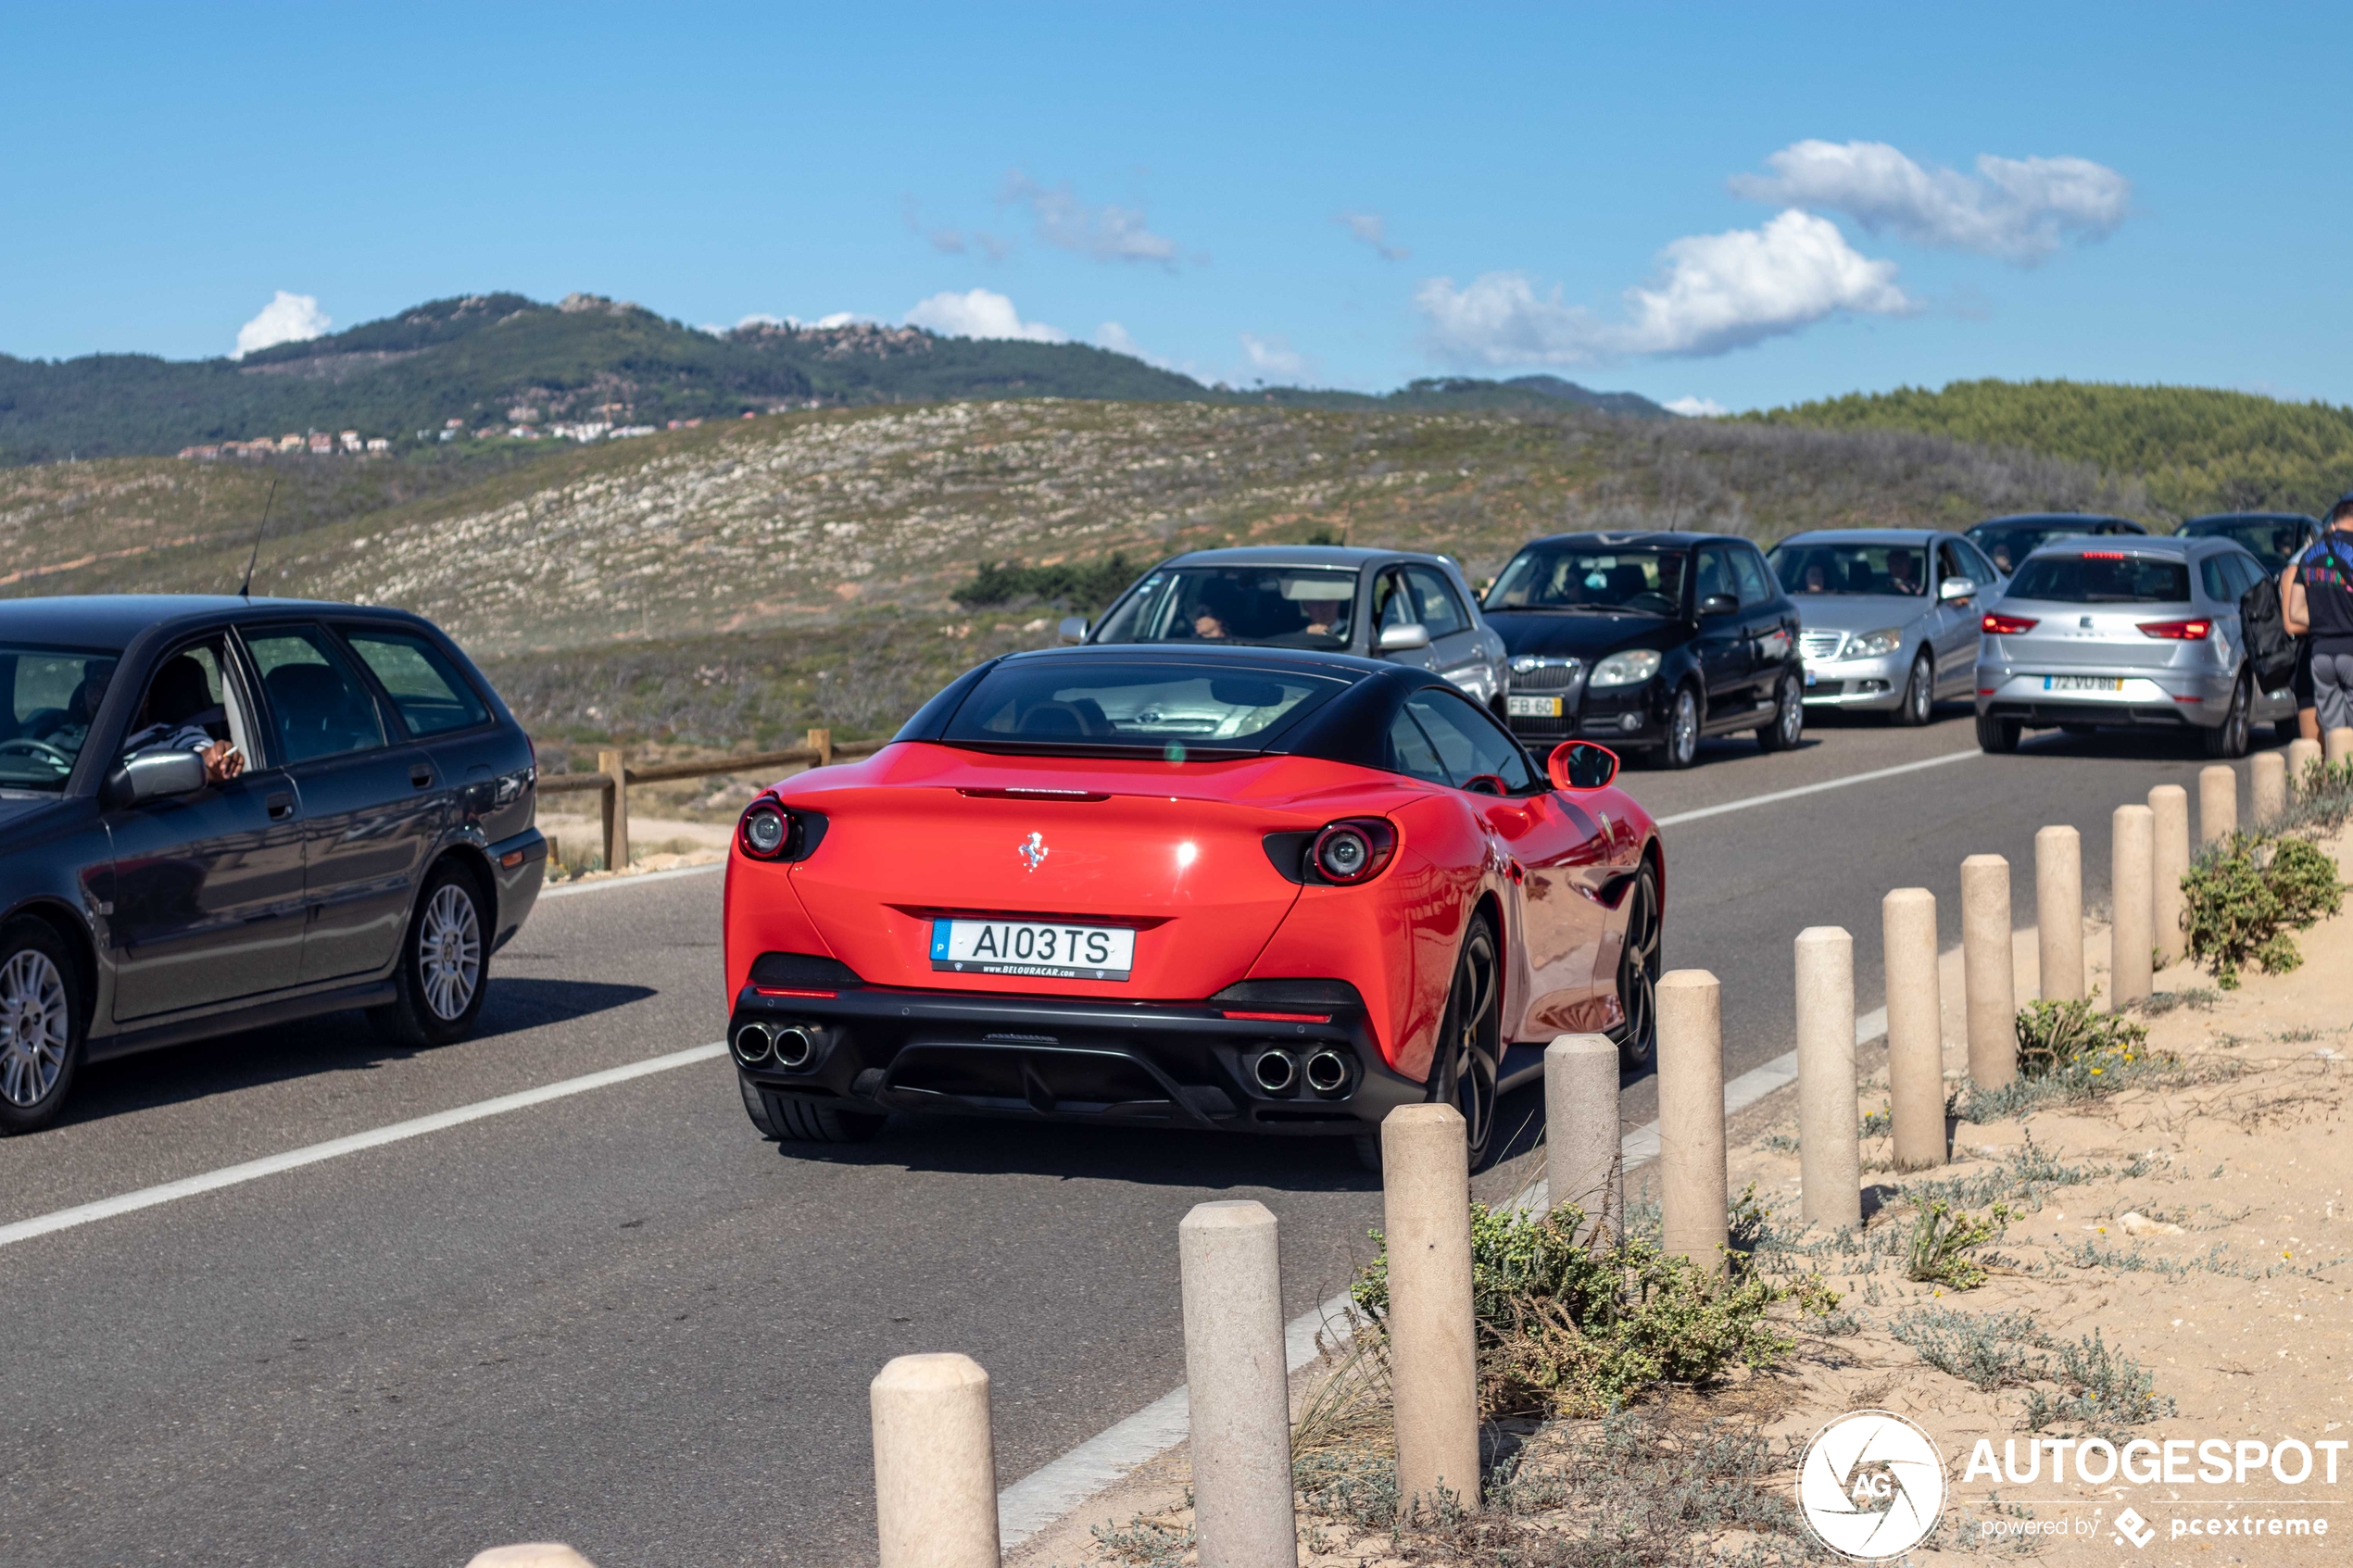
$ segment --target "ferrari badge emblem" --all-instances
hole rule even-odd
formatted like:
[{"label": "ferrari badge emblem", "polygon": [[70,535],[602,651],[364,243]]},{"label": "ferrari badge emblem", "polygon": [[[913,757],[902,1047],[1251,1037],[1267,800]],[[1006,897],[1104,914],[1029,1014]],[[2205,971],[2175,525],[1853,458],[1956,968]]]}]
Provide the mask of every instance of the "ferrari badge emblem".
[{"label": "ferrari badge emblem", "polygon": [[1026,840],[1018,846],[1017,852],[1026,861],[1027,869],[1034,872],[1050,853],[1040,833],[1033,832]]}]

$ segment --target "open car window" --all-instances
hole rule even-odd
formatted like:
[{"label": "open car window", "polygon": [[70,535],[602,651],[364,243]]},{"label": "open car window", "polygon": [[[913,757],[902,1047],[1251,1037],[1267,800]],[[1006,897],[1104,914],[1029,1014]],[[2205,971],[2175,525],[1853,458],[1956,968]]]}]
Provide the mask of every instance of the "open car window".
[{"label": "open car window", "polygon": [[1255,667],[1093,659],[1006,663],[987,674],[959,706],[941,736],[948,743],[1051,752],[1136,751],[1181,759],[1187,752],[1256,753],[1351,684],[1342,678]]},{"label": "open car window", "polygon": [[173,750],[203,750],[223,741],[243,756],[245,766],[259,766],[238,685],[227,677],[228,659],[225,634],[216,633],[175,649],[156,666],[118,751],[116,761]]}]

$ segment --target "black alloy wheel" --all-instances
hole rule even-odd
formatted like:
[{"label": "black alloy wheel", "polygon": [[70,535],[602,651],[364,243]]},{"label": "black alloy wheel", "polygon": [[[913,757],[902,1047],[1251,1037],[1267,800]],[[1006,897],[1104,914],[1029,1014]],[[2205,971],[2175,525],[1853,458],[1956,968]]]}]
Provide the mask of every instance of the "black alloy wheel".
[{"label": "black alloy wheel", "polygon": [[1669,770],[1682,770],[1692,766],[1696,759],[1701,721],[1697,697],[1692,687],[1688,684],[1678,687],[1670,700],[1665,742],[1657,753],[1661,765]]},{"label": "black alloy wheel", "polygon": [[2246,755],[2250,742],[2252,697],[2249,680],[2243,672],[2234,684],[2229,709],[2222,722],[2203,732],[2204,753],[2210,758],[2227,760]]},{"label": "black alloy wheel", "polygon": [[1793,750],[1802,741],[1804,723],[1803,691],[1796,673],[1785,671],[1779,684],[1773,717],[1769,722],[1755,732],[1760,747],[1767,752]]},{"label": "black alloy wheel", "polygon": [[1483,918],[1474,922],[1462,946],[1440,1031],[1428,1097],[1431,1100],[1453,1104],[1464,1117],[1470,1171],[1481,1170],[1492,1149],[1502,1047],[1500,1037],[1500,967],[1494,937]]},{"label": "black alloy wheel", "polygon": [[1975,720],[1977,737],[1981,750],[1988,754],[2006,755],[2015,753],[2018,748],[2022,726],[2020,721],[1979,714]]},{"label": "black alloy wheel", "polygon": [[1626,928],[1617,976],[1617,997],[1623,1016],[1618,1041],[1622,1071],[1636,1071],[1648,1066],[1655,1058],[1657,1039],[1656,983],[1660,969],[1662,925],[1655,871],[1645,864],[1626,897]]},{"label": "black alloy wheel", "polygon": [[1892,717],[1894,723],[1906,727],[1923,726],[1930,722],[1934,706],[1934,669],[1931,654],[1925,648],[1916,655],[1900,705]]}]

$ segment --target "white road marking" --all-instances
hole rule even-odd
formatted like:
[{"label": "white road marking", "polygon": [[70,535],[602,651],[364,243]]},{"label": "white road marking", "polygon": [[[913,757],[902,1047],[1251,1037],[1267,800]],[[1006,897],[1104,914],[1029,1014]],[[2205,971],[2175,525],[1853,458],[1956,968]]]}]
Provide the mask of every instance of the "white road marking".
[{"label": "white road marking", "polygon": [[0,1226],[0,1247],[252,1181],[268,1176],[706,1060],[726,1054],[724,1043],[711,1043],[480,1101],[13,1223]]},{"label": "white road marking", "polygon": [[591,882],[569,883],[543,888],[539,896],[542,899],[576,895],[723,871],[726,862],[721,861],[703,865],[645,872]]},{"label": "white road marking", "polygon": [[1982,750],[1975,747],[1923,759],[1684,811],[1654,820],[1662,828],[1905,774],[1982,756]]},{"label": "white road marking", "polygon": [[[1151,1460],[1186,1441],[1190,1434],[1188,1388],[1182,1386],[999,1493],[1000,1542],[1008,1552]],[[1343,1344],[1352,1336],[1347,1295],[1342,1292],[1286,1324],[1287,1369],[1295,1373],[1316,1359],[1318,1334],[1328,1347]],[[1797,1054],[1792,1050],[1727,1082],[1723,1095],[1728,1116],[1797,1081]],[[1655,1120],[1626,1134],[1620,1146],[1624,1167],[1630,1171],[1658,1157],[1660,1131]],[[1856,1035],[1858,1047],[1881,1037],[1887,1031],[1884,1007],[1857,1017]],[[1548,1202],[1547,1184],[1539,1180],[1519,1197],[1518,1206],[1537,1210]]]}]

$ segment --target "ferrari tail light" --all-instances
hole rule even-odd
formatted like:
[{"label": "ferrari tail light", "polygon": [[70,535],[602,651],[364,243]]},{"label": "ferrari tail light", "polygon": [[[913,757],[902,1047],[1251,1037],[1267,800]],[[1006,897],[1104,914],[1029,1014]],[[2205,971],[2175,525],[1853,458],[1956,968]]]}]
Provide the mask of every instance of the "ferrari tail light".
[{"label": "ferrari tail light", "polygon": [[748,808],[738,823],[737,845],[748,858],[771,861],[802,860],[813,852],[824,834],[827,820],[820,814],[787,809],[771,796],[763,796]]},{"label": "ferrari tail light", "polygon": [[2137,629],[2145,635],[2157,639],[2189,641],[2204,640],[2210,634],[2211,621],[2206,619],[2187,619],[2183,620],[2138,623]]},{"label": "ferrari tail light", "polygon": [[2028,632],[2038,623],[2036,619],[1986,612],[1982,618],[1982,632],[1991,634],[2015,634]]},{"label": "ferrari tail light", "polygon": [[1376,877],[1393,855],[1396,840],[1394,829],[1382,819],[1347,819],[1327,825],[1315,835],[1307,858],[1315,874],[1327,883],[1353,886]]}]

